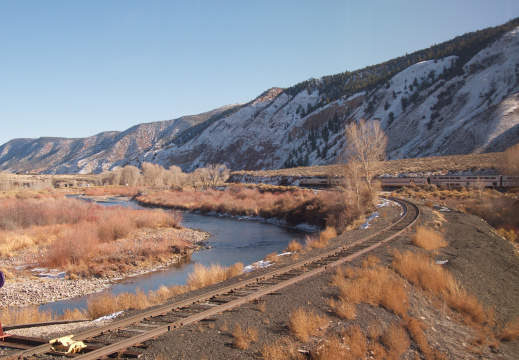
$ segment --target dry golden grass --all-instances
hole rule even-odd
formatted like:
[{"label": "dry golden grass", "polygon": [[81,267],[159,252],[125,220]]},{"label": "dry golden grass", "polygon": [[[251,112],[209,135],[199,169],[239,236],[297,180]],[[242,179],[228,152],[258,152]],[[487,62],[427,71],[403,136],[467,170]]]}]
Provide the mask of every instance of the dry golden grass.
[{"label": "dry golden grass", "polygon": [[349,360],[354,358],[350,356],[350,352],[348,348],[338,336],[334,335],[331,335],[321,341],[316,349],[312,354],[312,359],[319,360]]},{"label": "dry golden grass", "polygon": [[369,345],[369,350],[372,355],[373,353],[373,359],[378,360],[385,360],[389,359],[387,353],[386,349],[381,343],[377,342],[371,342]]},{"label": "dry golden grass", "polygon": [[272,343],[266,342],[261,348],[259,354],[262,360],[302,360],[306,358],[303,354],[301,354],[298,350],[297,344],[288,338],[284,337]]},{"label": "dry golden grass", "polygon": [[332,278],[331,285],[338,287],[339,293],[339,301],[336,307],[339,316],[345,309],[345,314],[351,313],[351,306],[363,302],[375,306],[381,306],[394,313],[400,316],[406,316],[409,304],[407,300],[407,292],[402,281],[386,267],[378,265],[379,260],[374,257],[369,257],[363,261],[363,266],[359,268],[344,271],[340,269]]},{"label": "dry golden grass", "polygon": [[331,239],[337,236],[337,233],[334,227],[326,227],[319,235],[318,237],[312,236],[307,236],[305,240],[307,248],[323,248],[327,246],[328,246],[330,239]]},{"label": "dry golden grass", "polygon": [[516,319],[506,324],[506,325],[499,335],[499,339],[502,341],[518,341],[519,339],[519,318],[516,318]]},{"label": "dry golden grass", "polygon": [[366,354],[368,348],[366,335],[361,329],[358,324],[348,328],[341,334],[344,342],[348,347],[350,351],[350,356],[353,358],[364,358]]},{"label": "dry golden grass", "polygon": [[412,244],[418,247],[422,248],[426,250],[434,250],[448,246],[448,244],[445,240],[442,234],[438,232],[433,229],[423,226],[417,226],[414,234],[411,239]]},{"label": "dry golden grass", "polygon": [[37,306],[28,306],[28,307],[9,309],[11,308],[6,308],[1,310],[0,317],[3,325],[8,325],[29,323],[50,321],[55,319],[51,311],[46,311],[40,312]]},{"label": "dry golden grass", "polygon": [[141,309],[162,303],[177,295],[204,287],[240,274],[243,272],[243,264],[238,263],[228,267],[223,267],[219,265],[212,265],[210,268],[196,263],[194,271],[188,275],[188,279],[186,285],[178,285],[170,287],[162,286],[155,292],[151,291],[147,293],[137,290],[135,294],[127,293],[123,293],[116,295],[109,293],[104,293],[93,296],[87,303],[87,309],[88,313],[91,318],[96,318],[110,314],[115,312],[132,308],[135,309]]},{"label": "dry golden grass", "polygon": [[18,251],[24,249],[32,247],[37,246],[36,240],[27,234],[25,233],[5,232],[7,233],[0,234],[0,256],[5,257],[10,257],[15,256]]},{"label": "dry golden grass", "polygon": [[356,308],[355,304],[350,303],[342,299],[340,299],[336,301],[332,299],[329,300],[329,305],[332,309],[335,314],[341,318],[349,320],[353,320],[355,318],[356,314]]},{"label": "dry golden grass", "polygon": [[303,342],[307,342],[311,336],[319,334],[322,330],[326,323],[326,319],[316,314],[311,310],[306,310],[301,307],[291,313],[289,317],[288,327],[291,333],[299,340]]},{"label": "dry golden grass", "polygon": [[382,334],[381,326],[380,322],[379,322],[372,320],[368,325],[367,334],[369,338],[372,342],[375,342],[379,340]]},{"label": "dry golden grass", "polygon": [[243,350],[248,348],[251,342],[258,342],[258,331],[256,328],[250,327],[243,331],[241,325],[237,323],[232,333],[233,341],[233,345],[235,348]]},{"label": "dry golden grass", "polygon": [[123,310],[130,309],[143,309],[153,305],[150,301],[145,293],[139,290],[137,290],[135,294],[127,293],[122,293],[115,296],[110,293],[103,293],[93,297],[87,303],[87,311],[90,317],[94,319]]},{"label": "dry golden grass", "polygon": [[433,259],[424,254],[417,254],[410,252],[403,253],[395,252],[392,266],[398,274],[407,279],[408,281],[445,302],[448,306],[462,315],[466,323],[470,325],[481,325],[489,320],[482,305],[475,297],[469,294],[463,289],[449,272],[435,263]]},{"label": "dry golden grass", "polygon": [[406,330],[401,324],[392,323],[389,327],[387,331],[382,335],[382,341],[384,345],[388,348],[388,359],[400,359],[401,355],[409,349],[410,345],[410,340]]},{"label": "dry golden grass", "polygon": [[366,358],[366,354],[368,347],[366,336],[359,326],[355,325],[346,329],[340,333],[340,336],[332,334],[323,339],[312,353],[312,359],[325,360],[345,360],[362,359]]},{"label": "dry golden grass", "polygon": [[335,228],[330,227],[326,227],[319,235],[319,243],[327,245],[331,239],[337,237],[337,232],[335,229]]},{"label": "dry golden grass", "polygon": [[28,307],[14,308],[5,308],[0,311],[0,318],[3,325],[10,325],[43,322],[58,320],[76,320],[88,318],[87,313],[77,309],[72,310],[66,309],[62,315],[58,316],[50,311],[41,311],[35,306],[26,306]]},{"label": "dry golden grass", "polygon": [[514,244],[517,238],[517,235],[514,230],[510,229],[512,230],[507,231],[506,229],[500,228],[498,230],[497,228],[497,233],[504,238]]},{"label": "dry golden grass", "polygon": [[222,281],[234,276],[241,274],[243,271],[243,263],[237,263],[229,267],[223,267],[217,264],[212,264],[209,268],[197,263],[194,268],[193,272],[189,274],[186,284],[189,289],[193,290],[214,284],[215,283]]},{"label": "dry golden grass", "polygon": [[281,260],[278,253],[277,252],[273,252],[268,254],[267,254],[264,259],[266,261],[273,263],[279,262]]},{"label": "dry golden grass", "polygon": [[171,289],[163,285],[155,292],[150,292],[148,295],[148,301],[153,304],[158,304],[163,303],[167,300],[172,297],[171,290]]},{"label": "dry golden grass", "polygon": [[220,327],[219,330],[223,332],[227,332],[228,330],[228,325],[226,320],[225,319],[223,323]]},{"label": "dry golden grass", "polygon": [[426,359],[432,359],[436,358],[427,340],[424,330],[426,326],[423,321],[417,319],[412,317],[408,317],[403,321],[405,321],[405,325],[409,333],[418,346],[420,350]]},{"label": "dry golden grass", "polygon": [[267,310],[266,302],[264,301],[258,301],[257,306],[258,311],[259,311],[263,313],[265,313]]},{"label": "dry golden grass", "polygon": [[302,250],[303,247],[301,243],[300,243],[295,239],[290,242],[285,250],[285,252],[294,252]]},{"label": "dry golden grass", "polygon": [[380,263],[380,259],[377,256],[373,255],[368,255],[367,257],[363,258],[361,264],[362,268],[373,268],[377,267]]}]

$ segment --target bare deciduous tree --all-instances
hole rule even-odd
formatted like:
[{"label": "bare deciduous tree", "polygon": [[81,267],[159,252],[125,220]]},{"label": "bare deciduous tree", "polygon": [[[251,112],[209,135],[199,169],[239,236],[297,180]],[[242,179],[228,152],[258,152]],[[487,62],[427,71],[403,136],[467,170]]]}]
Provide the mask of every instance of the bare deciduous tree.
[{"label": "bare deciduous tree", "polygon": [[148,162],[143,162],[141,166],[142,173],[144,184],[152,186],[157,186],[165,184],[163,180],[165,170],[163,167],[157,164],[153,164]]},{"label": "bare deciduous tree", "polygon": [[504,153],[505,158],[503,171],[508,174],[513,175],[519,176],[519,144],[517,144],[507,149]]},{"label": "bare deciduous tree", "polygon": [[121,171],[120,183],[121,185],[132,186],[136,186],[141,184],[142,180],[140,169],[134,166],[128,165],[124,167],[123,167]]},{"label": "bare deciduous tree", "polygon": [[180,167],[175,165],[171,165],[167,171],[165,171],[164,176],[164,183],[168,186],[176,186],[183,187],[188,181],[187,174],[183,173]]},{"label": "bare deciduous tree", "polygon": [[228,179],[229,175],[229,170],[226,165],[222,164],[210,164],[207,168],[210,183],[213,188],[216,187],[218,183],[223,182],[224,182]]},{"label": "bare deciduous tree", "polygon": [[349,189],[354,192],[355,196],[356,208],[357,212],[361,213],[361,203],[362,191],[366,188],[365,184],[362,179],[360,162],[353,160],[348,162],[344,170],[343,176],[343,180],[341,185],[347,189]]},{"label": "bare deciduous tree", "polygon": [[348,163],[354,162],[358,163],[360,171],[366,182],[371,196],[374,197],[374,190],[372,184],[372,180],[374,176],[380,168],[381,161],[385,159],[385,154],[387,143],[387,138],[380,126],[380,122],[375,120],[369,121],[361,119],[358,124],[354,122],[347,126],[345,131],[347,143],[345,151],[345,157]]},{"label": "bare deciduous tree", "polygon": [[210,183],[209,173],[207,168],[199,168],[194,171],[194,178],[199,182],[200,182],[203,188],[209,187]]},{"label": "bare deciduous tree", "polygon": [[110,171],[106,171],[101,174],[102,184],[103,185],[119,185],[121,181],[121,168],[120,168]]}]

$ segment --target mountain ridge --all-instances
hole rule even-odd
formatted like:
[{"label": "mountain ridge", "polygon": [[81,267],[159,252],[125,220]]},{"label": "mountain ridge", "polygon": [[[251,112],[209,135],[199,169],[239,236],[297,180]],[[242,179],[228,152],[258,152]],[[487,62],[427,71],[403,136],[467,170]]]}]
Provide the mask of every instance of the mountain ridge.
[{"label": "mountain ridge", "polygon": [[[36,171],[46,173],[99,173],[116,167],[151,162],[167,167],[177,164],[186,172],[213,163],[224,163],[234,170],[258,170],[313,165],[324,165],[337,162],[345,143],[343,132],[345,125],[362,118],[379,120],[388,137],[388,159],[500,151],[519,142],[519,19],[515,19],[501,26],[463,35],[447,42],[359,70],[308,80],[285,89],[273,87],[247,103],[230,105],[197,115],[185,116],[176,119],[138,124],[122,132],[103,132],[87,138],[71,139],[49,137],[37,139],[14,139],[0,147],[0,170],[15,171]],[[451,55],[435,58],[436,54],[447,54]]]}]

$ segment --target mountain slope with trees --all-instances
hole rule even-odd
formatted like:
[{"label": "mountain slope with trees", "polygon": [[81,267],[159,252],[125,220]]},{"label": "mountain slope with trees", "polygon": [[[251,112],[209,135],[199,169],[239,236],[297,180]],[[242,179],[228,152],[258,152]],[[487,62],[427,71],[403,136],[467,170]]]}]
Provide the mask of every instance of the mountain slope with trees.
[{"label": "mountain slope with trees", "polygon": [[187,171],[213,164],[225,164],[232,170],[255,170],[331,164],[344,161],[341,154],[346,145],[344,130],[347,125],[362,120],[378,119],[388,138],[387,150],[388,158],[393,159],[501,151],[517,143],[519,138],[519,19],[514,19],[504,25],[466,34],[441,44],[362,69],[305,81],[286,89],[272,88],[247,104],[227,106],[199,116],[138,125],[122,133],[111,132],[84,139],[16,139],[0,147],[0,169],[14,171],[34,170],[50,173],[97,173],[124,165],[140,166],[144,162],[156,163],[166,167],[176,165]]}]

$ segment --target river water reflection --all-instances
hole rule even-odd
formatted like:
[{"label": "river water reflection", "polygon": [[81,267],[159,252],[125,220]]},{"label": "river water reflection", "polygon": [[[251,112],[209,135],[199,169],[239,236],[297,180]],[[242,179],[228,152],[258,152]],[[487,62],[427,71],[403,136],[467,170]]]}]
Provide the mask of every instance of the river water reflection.
[{"label": "river water reflection", "polygon": [[[154,291],[163,285],[168,286],[184,284],[188,275],[193,269],[196,262],[209,267],[212,263],[228,266],[238,262],[248,265],[262,259],[268,254],[274,252],[282,252],[292,239],[302,239],[306,233],[288,228],[262,222],[189,213],[182,213],[182,226],[189,228],[202,230],[212,234],[205,243],[211,248],[195,252],[186,260],[172,266],[153,272],[125,279],[115,283],[109,290],[115,294],[123,292],[135,292],[137,288],[146,291]],[[40,309],[51,310],[60,314],[65,309],[86,308],[87,300],[92,294],[79,298],[54,302],[41,306]],[[134,208],[140,208],[136,203],[117,200],[99,202],[108,206],[130,206]]]}]

